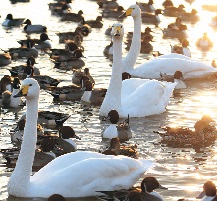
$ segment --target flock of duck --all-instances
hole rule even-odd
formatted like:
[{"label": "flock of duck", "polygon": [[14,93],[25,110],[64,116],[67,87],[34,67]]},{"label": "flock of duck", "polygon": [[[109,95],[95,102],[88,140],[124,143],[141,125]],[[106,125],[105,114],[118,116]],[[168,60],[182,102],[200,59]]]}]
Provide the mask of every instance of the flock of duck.
[{"label": "flock of duck", "polygon": [[[23,31],[27,33],[27,38],[18,41],[21,47],[5,50],[0,56],[0,66],[4,67],[10,64],[12,60],[18,60],[26,57],[26,64],[15,66],[9,69],[10,75],[4,75],[0,80],[1,96],[1,104],[3,108],[20,108],[26,106],[26,114],[20,118],[11,136],[11,141],[18,146],[14,150],[0,150],[7,162],[16,165],[8,183],[8,194],[18,197],[39,197],[46,198],[50,201],[55,200],[63,200],[70,197],[81,197],[96,196],[102,200],[159,201],[164,199],[154,190],[159,188],[166,189],[160,185],[156,178],[150,176],[143,179],[140,187],[132,187],[144,174],[148,169],[154,166],[154,161],[140,158],[135,145],[126,146],[120,144],[133,136],[129,124],[131,117],[143,117],[165,112],[171,96],[174,90],[181,90],[188,87],[187,81],[204,79],[215,80],[217,70],[214,66],[206,64],[196,59],[191,58],[188,37],[186,33],[187,27],[183,22],[189,21],[194,22],[200,20],[196,10],[192,9],[191,13],[185,12],[183,4],[175,8],[171,0],[165,0],[162,5],[164,8],[163,12],[165,16],[177,17],[174,23],[169,24],[163,31],[163,38],[177,38],[181,43],[171,47],[171,54],[163,55],[159,53],[152,59],[138,66],[134,66],[140,53],[150,54],[153,50],[151,30],[148,26],[143,34],[141,30],[142,23],[158,24],[160,20],[158,15],[162,13],[162,9],[155,9],[152,0],[147,3],[140,3],[132,5],[126,10],[115,1],[95,1],[103,9],[102,16],[98,16],[95,20],[85,20],[81,10],[77,13],[72,13],[73,2],[69,0],[60,1],[48,4],[52,14],[57,15],[61,21],[71,21],[78,24],[74,32],[68,32],[58,33],[59,43],[65,43],[65,49],[53,49],[45,26],[32,23],[30,19],[15,19],[12,14],[8,14],[1,25],[8,28],[15,27],[21,27],[25,24]],[[103,133],[102,137],[111,140],[108,148],[100,153],[89,151],[78,151],[75,143],[71,138],[79,138],[71,126],[64,126],[64,122],[69,118],[71,114],[39,110],[39,104],[40,88],[44,90],[58,100],[80,100],[89,104],[100,106],[99,116],[110,120],[111,124]],[[134,23],[134,31],[127,34],[127,55],[123,58],[122,48],[124,41],[124,24],[116,23],[109,27],[105,34],[111,36],[111,43],[105,48],[104,53],[112,62],[112,72],[108,89],[94,87],[95,81],[88,68],[80,69],[86,65],[82,59],[85,49],[82,45],[83,40],[91,33],[91,29],[103,27],[102,19],[108,17],[117,19],[132,16]],[[215,142],[217,132],[214,121],[209,115],[205,115],[194,124],[194,130],[187,128],[162,128],[165,132],[157,132],[165,142],[182,146],[188,144],[197,145],[203,142]],[[57,68],[74,71],[71,85],[58,87],[61,80],[53,78],[47,75],[41,75],[40,70],[34,66],[35,60],[39,56],[39,50],[48,56]],[[203,186],[203,194],[199,195],[197,199],[208,200],[217,200],[215,183],[208,181]],[[201,48],[209,48],[214,45],[205,32],[203,37],[198,40],[196,45]],[[45,132],[42,125],[57,126],[58,130]],[[31,32],[40,34],[39,38],[31,38]],[[41,169],[32,176],[32,167]],[[216,17],[212,19],[211,26],[217,26]],[[121,117],[127,119],[121,123],[118,123]]]}]

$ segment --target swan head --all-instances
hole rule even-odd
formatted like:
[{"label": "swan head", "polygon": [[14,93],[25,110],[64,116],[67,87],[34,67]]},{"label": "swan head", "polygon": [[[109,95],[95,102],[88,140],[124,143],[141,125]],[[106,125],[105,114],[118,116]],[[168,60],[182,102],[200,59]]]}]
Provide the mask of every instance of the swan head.
[{"label": "swan head", "polygon": [[141,10],[139,6],[135,4],[133,5],[132,5],[127,9],[125,13],[123,13],[120,17],[119,15],[119,19],[121,17],[128,16],[137,17],[141,16]]},{"label": "swan head", "polygon": [[114,39],[115,36],[115,38],[119,37],[117,38],[122,38],[124,34],[124,30],[123,25],[119,23],[114,23],[116,24],[113,24],[112,28],[111,35]]},{"label": "swan head", "polygon": [[16,94],[15,93],[14,97],[19,97],[24,96],[28,99],[34,98],[39,96],[39,94],[40,88],[38,83],[35,79],[31,78],[26,78],[23,82],[21,86],[21,87],[20,91]]}]

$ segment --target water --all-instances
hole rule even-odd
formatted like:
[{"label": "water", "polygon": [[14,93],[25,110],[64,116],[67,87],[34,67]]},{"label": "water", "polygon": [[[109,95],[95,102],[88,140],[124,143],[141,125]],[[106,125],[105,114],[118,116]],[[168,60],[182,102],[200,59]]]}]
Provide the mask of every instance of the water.
[{"label": "water", "polygon": [[[160,126],[184,126],[192,128],[195,122],[204,114],[210,114],[213,119],[217,120],[215,113],[217,112],[216,82],[204,82],[202,83],[187,83],[191,87],[180,91],[176,91],[173,95],[165,113],[142,118],[130,118],[130,124],[133,135],[128,144],[137,144],[140,157],[155,160],[156,166],[148,171],[146,175],[152,175],[157,177],[162,185],[167,186],[170,190],[163,190],[159,191],[166,201],[174,201],[184,197],[193,200],[201,190],[204,182],[210,179],[215,182],[217,178],[216,173],[217,162],[216,151],[217,153],[216,143],[206,147],[196,149],[187,147],[185,148],[173,148],[161,143],[161,138],[154,131],[161,131]],[[54,101],[51,96],[42,90],[40,96],[40,109],[48,109],[54,111],[66,112],[72,114],[70,118],[63,124],[72,126],[81,140],[77,140],[78,150],[85,150],[98,151],[106,148],[107,142],[102,141],[101,133],[110,123],[99,120],[99,107],[85,105],[78,101],[72,102],[68,101],[58,102]],[[2,22],[8,13],[12,13],[15,18],[23,17],[30,18],[34,24],[42,24],[48,26],[48,34],[53,47],[63,47],[63,44],[59,44],[56,32],[73,31],[78,24],[70,22],[61,22],[57,16],[51,15],[47,4],[53,1],[46,0],[42,1],[38,0],[33,0],[29,3],[22,3],[12,4],[7,0],[1,0],[1,6],[0,10],[1,16],[0,21]],[[90,68],[90,71],[96,82],[96,87],[108,87],[111,72],[110,61],[103,56],[103,48],[110,43],[110,38],[104,35],[105,30],[117,20],[111,19],[104,19],[104,25],[102,29],[92,29],[92,33],[85,37],[83,42],[86,67]],[[196,7],[202,19],[196,24],[187,24],[191,33],[189,39],[191,46],[192,57],[199,59],[209,64],[216,54],[216,32],[209,27],[208,22],[216,14],[201,10],[201,6],[204,1],[200,0],[196,0],[191,6],[183,0],[178,3],[183,3],[188,11]],[[1,120],[0,145],[1,148],[13,148],[10,139],[10,130],[15,127],[18,118],[25,112],[25,108],[19,111],[5,110],[1,110],[0,116]],[[72,71],[64,71],[53,68],[53,63],[49,60],[47,55],[41,54],[37,59],[37,67],[40,67],[41,74],[48,74],[53,77],[59,78],[64,81],[59,85],[71,84]],[[179,42],[172,39],[166,39],[162,40],[162,34],[161,29],[166,27],[169,23],[174,21],[174,19],[160,15],[161,23],[157,26],[149,25],[154,31],[154,49],[166,54],[170,52],[170,45]],[[17,40],[24,39],[26,34],[23,32],[21,27],[10,29],[5,29],[0,26],[0,48],[5,49],[18,46]],[[27,199],[8,197],[7,188],[7,183],[14,167],[8,167],[5,160],[0,153],[0,200],[20,201],[33,199]],[[83,9],[85,15],[85,19],[95,19],[100,13],[96,2],[88,0],[73,0],[73,12]],[[204,31],[208,32],[214,43],[214,47],[208,52],[202,52],[195,47],[195,41],[202,35]],[[24,63],[25,60],[13,61],[11,65],[0,69],[0,77],[9,73],[7,69],[18,64]],[[133,30],[133,19],[129,17],[123,21],[125,32]],[[143,63],[152,56],[141,54],[138,59],[138,64]],[[130,1],[119,0],[120,5],[122,5],[126,8],[136,2]],[[155,0],[155,7],[160,8],[163,0]],[[98,200],[95,198],[77,199],[78,200]],[[148,25],[142,24],[142,31]],[[43,200],[38,198],[33,200]],[[33,37],[38,35],[31,34]],[[124,50],[124,54],[128,53]],[[206,3],[213,3],[210,1]]]}]

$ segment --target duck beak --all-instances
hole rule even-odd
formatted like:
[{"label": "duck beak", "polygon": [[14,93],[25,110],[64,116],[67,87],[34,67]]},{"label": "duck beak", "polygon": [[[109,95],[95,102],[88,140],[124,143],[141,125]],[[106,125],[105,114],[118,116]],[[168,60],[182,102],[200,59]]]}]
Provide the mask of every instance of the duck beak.
[{"label": "duck beak", "polygon": [[18,93],[14,95],[14,98],[23,96],[27,96],[29,85],[25,85],[21,87],[21,89],[17,92]]},{"label": "duck beak", "polygon": [[168,188],[161,185],[159,185],[159,189],[163,189],[167,190]]},{"label": "duck beak", "polygon": [[195,198],[197,199],[201,199],[205,196],[205,192],[203,191]]}]

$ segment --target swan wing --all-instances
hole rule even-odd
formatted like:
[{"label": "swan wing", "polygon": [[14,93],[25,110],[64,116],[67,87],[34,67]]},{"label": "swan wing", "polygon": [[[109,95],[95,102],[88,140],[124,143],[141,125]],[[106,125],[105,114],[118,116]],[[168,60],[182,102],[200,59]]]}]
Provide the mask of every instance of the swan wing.
[{"label": "swan wing", "polygon": [[66,197],[84,197],[88,196],[99,195],[98,191],[117,190],[130,187],[136,183],[136,182],[152,164],[154,162],[142,159],[136,160],[128,157],[120,156],[110,156],[92,152],[77,151],[73,153],[67,154],[57,158],[43,168],[32,177],[31,182],[31,196],[43,197],[47,197],[54,193],[58,193]]}]

